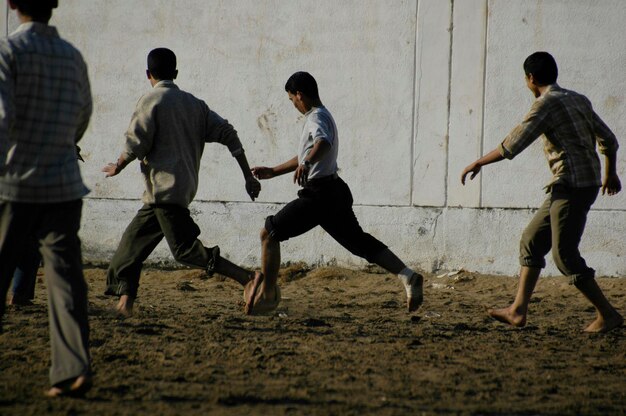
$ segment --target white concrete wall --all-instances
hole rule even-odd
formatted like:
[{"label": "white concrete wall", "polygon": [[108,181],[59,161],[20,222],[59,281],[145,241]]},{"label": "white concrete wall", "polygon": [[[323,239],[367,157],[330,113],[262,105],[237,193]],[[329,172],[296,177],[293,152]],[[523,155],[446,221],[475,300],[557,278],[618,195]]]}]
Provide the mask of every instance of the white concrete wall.
[{"label": "white concrete wall", "polygon": [[[82,237],[88,262],[107,263],[140,202],[143,185],[136,162],[115,178],[105,180],[100,168],[117,157],[122,145],[123,135],[137,99],[150,88],[144,74],[146,54],[154,47],[166,46],[177,52],[179,67],[178,85],[200,97],[238,129],[251,165],[274,165],[295,155],[302,120],[282,89],[288,76],[298,70],[307,70],[317,78],[322,99],[335,116],[340,131],[340,173],[353,189],[356,212],[364,228],[389,245],[406,262],[430,271],[463,268],[487,273],[516,274],[518,241],[524,227],[544,197],[542,187],[550,176],[539,140],[516,159],[486,167],[478,178],[463,188],[459,181],[462,168],[498,144],[527,111],[533,98],[524,85],[522,63],[527,55],[539,49],[552,52],[560,66],[559,84],[586,94],[623,143],[617,161],[619,172],[626,185],[625,99],[626,83],[626,1],[620,0],[327,0],[312,2],[304,0],[187,0],[181,3],[162,0],[63,0],[51,23],[82,51],[89,65],[95,104],[94,116],[84,139],[84,177],[92,191],[85,203]],[[258,232],[266,216],[277,211],[297,190],[288,175],[265,183],[258,203],[247,201],[238,167],[225,148],[211,144],[206,151],[201,169],[202,183],[192,210],[206,244],[219,244],[232,261],[248,266],[259,266]],[[626,191],[616,197],[600,197],[590,217],[581,249],[598,274],[626,276]],[[318,229],[283,244],[283,261],[364,265]],[[165,244],[150,257],[150,262],[173,262]],[[4,29],[11,31],[18,23],[11,14]],[[548,274],[558,273],[549,260]]]}]

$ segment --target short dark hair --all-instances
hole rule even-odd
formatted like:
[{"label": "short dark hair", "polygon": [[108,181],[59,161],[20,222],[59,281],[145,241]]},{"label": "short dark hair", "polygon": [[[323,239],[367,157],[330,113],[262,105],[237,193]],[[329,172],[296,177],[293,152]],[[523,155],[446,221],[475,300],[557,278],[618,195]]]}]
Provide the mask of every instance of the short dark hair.
[{"label": "short dark hair", "polygon": [[547,52],[543,52],[536,52],[527,57],[523,65],[524,70],[526,75],[532,74],[536,82],[540,85],[547,85],[555,83],[558,76],[558,68],[555,60],[553,56]]},{"label": "short dark hair", "polygon": [[147,58],[147,66],[149,71],[156,80],[173,80],[176,75],[176,68],[177,64],[174,52],[166,48],[157,48],[150,51]]},{"label": "short dark hair", "polygon": [[52,9],[58,7],[58,0],[13,0],[13,3],[22,14],[31,17],[35,21],[44,22],[48,22],[52,15]]},{"label": "short dark hair", "polygon": [[306,72],[301,71],[295,73],[290,76],[285,85],[285,90],[290,93],[293,94],[300,92],[306,96],[311,99],[319,99],[318,87],[316,81],[312,75]]}]

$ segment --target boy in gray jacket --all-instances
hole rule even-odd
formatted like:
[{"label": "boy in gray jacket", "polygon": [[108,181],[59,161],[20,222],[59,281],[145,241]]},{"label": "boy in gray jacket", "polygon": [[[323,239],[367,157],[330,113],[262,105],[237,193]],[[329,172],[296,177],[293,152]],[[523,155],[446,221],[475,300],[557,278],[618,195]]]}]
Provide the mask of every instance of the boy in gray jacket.
[{"label": "boy in gray jacket", "polygon": [[226,146],[237,161],[245,178],[246,191],[253,201],[261,190],[260,184],[253,176],[240,141],[232,125],[210,109],[205,102],[178,88],[173,81],[177,75],[175,54],[167,48],[157,48],[150,52],[147,59],[148,67],[146,73],[153,89],[139,100],[127,131],[125,148],[115,163],[110,163],[102,169],[108,177],[115,176],[134,159],[139,159],[146,186],[143,198],[143,205],[127,228],[109,266],[106,294],[120,297],[116,310],[122,315],[131,316],[139,284],[139,279],[143,263],[161,240],[165,238],[175,259],[182,264],[192,267],[205,269],[209,273],[216,272],[232,278],[243,285],[252,280],[254,274],[221,257],[219,247],[206,248],[198,238],[200,230],[191,217],[188,207],[197,192],[200,163],[205,142],[217,142]]}]

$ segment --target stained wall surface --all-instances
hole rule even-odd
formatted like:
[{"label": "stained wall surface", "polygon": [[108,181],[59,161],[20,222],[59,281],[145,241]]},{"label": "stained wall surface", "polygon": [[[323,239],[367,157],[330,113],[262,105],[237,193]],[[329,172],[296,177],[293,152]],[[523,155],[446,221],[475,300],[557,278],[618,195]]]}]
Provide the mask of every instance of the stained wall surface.
[{"label": "stained wall surface", "polygon": [[[340,174],[352,188],[357,215],[364,229],[381,239],[406,262],[430,272],[463,268],[487,273],[516,274],[520,234],[545,195],[542,186],[551,178],[539,139],[515,159],[486,167],[478,177],[462,187],[459,173],[473,160],[495,147],[522,118],[534,100],[524,83],[522,61],[535,50],[550,50],[560,65],[559,85],[588,95],[600,115],[621,140],[626,134],[626,51],[626,3],[622,0],[369,0],[274,0],[252,1],[187,0],[183,3],[160,0],[63,0],[50,23],[81,50],[89,66],[95,113],[81,145],[85,162],[81,169],[91,192],[85,203],[81,233],[86,261],[107,264],[125,228],[140,205],[143,184],[137,161],[115,178],[105,179],[100,168],[118,157],[135,103],[150,87],[145,75],[145,57],[153,47],[171,47],[178,54],[178,86],[204,99],[211,108],[229,120],[238,131],[251,165],[275,165],[295,156],[303,119],[287,98],[283,84],[294,71],[305,70],[316,76],[322,100],[337,120],[340,140]],[[229,259],[246,266],[259,266],[259,232],[266,216],[275,213],[298,191],[289,174],[264,183],[260,199],[252,203],[245,194],[243,178],[235,161],[224,146],[209,144],[203,157],[200,188],[190,211],[202,230],[201,239],[208,245],[219,244]],[[626,192],[613,197],[600,196],[591,213],[580,249],[599,274],[626,276]],[[282,244],[283,260],[318,264],[335,263],[358,266],[364,264],[318,229]],[[173,263],[168,247],[162,243],[148,260],[153,263]],[[7,34],[19,25],[14,13],[3,9],[0,18]],[[626,182],[626,144],[618,153],[618,173]],[[547,273],[559,274],[550,260]]]}]

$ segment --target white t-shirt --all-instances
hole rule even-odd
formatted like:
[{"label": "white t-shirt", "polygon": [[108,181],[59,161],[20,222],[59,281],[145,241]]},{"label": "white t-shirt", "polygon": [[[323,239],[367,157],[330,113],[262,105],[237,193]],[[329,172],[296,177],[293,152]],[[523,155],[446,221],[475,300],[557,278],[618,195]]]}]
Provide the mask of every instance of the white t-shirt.
[{"label": "white t-shirt", "polygon": [[338,131],[334,119],[328,110],[324,106],[320,107],[314,107],[305,114],[306,118],[301,137],[299,148],[298,160],[300,164],[311,150],[317,140],[324,140],[329,143],[331,147],[327,154],[319,161],[312,164],[309,172],[308,179],[321,178],[337,173],[338,137]]}]

